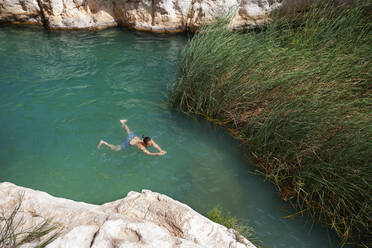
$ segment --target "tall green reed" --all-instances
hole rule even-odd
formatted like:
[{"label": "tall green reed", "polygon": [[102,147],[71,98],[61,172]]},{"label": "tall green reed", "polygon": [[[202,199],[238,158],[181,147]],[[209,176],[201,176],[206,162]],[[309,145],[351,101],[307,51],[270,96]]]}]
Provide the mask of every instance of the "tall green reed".
[{"label": "tall green reed", "polygon": [[229,20],[221,17],[213,25],[201,27],[182,52],[178,80],[169,91],[169,104],[182,111],[203,116],[234,131],[235,135],[242,140],[264,174],[276,184],[283,199],[292,201],[301,213],[307,212],[314,218],[334,229],[344,242],[354,240],[363,246],[371,246],[372,234],[371,228],[372,220],[371,192],[372,178],[372,62],[372,22],[369,13],[372,1],[359,1],[353,8],[336,8],[329,5],[315,5],[306,12],[291,18],[277,18],[260,31],[242,32],[231,32],[227,24]]}]

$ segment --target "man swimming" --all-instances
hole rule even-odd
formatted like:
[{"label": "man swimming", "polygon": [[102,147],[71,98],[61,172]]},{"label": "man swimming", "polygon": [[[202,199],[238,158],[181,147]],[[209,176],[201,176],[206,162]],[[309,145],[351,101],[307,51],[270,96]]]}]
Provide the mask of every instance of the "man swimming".
[{"label": "man swimming", "polygon": [[[116,145],[110,144],[103,140],[100,140],[97,146],[98,149],[100,149],[101,145],[105,145],[114,151],[119,151],[123,150],[129,146],[129,145],[136,146],[140,149],[146,154],[151,156],[162,155],[166,154],[166,151],[162,150],[150,137],[146,137],[142,136],[142,140],[136,136],[133,132],[131,132],[129,128],[126,124],[127,120],[123,119],[124,120],[120,120],[120,121],[122,125],[125,129],[128,134],[128,136],[126,140],[121,144],[120,145]],[[158,153],[154,153],[150,152],[146,149],[147,146],[151,146],[152,145],[159,151]]]}]

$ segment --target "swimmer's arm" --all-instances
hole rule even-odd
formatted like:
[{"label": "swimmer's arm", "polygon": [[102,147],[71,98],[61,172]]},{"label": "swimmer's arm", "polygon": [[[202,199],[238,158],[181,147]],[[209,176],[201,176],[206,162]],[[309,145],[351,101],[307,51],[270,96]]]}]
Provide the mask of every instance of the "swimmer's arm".
[{"label": "swimmer's arm", "polygon": [[152,142],[152,143],[155,148],[160,152],[162,153],[166,153],[166,151],[162,150],[154,141],[153,139]]},{"label": "swimmer's arm", "polygon": [[166,152],[153,153],[149,152],[145,147],[139,146],[140,149],[146,154],[150,156],[158,156],[166,154],[164,153]]}]

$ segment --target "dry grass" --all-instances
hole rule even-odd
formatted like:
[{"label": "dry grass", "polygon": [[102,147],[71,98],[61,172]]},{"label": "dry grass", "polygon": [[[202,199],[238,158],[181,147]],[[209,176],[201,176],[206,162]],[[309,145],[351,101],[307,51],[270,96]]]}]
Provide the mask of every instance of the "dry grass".
[{"label": "dry grass", "polygon": [[[22,203],[23,195],[21,195],[17,204],[9,215],[1,214],[0,219],[0,247],[9,248],[18,247],[26,243],[39,242],[39,243],[36,247],[40,248],[45,247],[50,243],[57,238],[58,234],[57,226],[52,224],[51,224],[50,220],[46,220],[28,230],[23,230],[22,225],[26,222],[23,218],[18,216]],[[45,240],[41,241],[42,237]]]}]

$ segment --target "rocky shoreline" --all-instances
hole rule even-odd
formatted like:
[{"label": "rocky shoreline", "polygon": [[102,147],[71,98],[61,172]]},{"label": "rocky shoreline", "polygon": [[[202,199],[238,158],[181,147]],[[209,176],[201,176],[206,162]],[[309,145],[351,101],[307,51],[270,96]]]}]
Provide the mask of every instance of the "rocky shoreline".
[{"label": "rocky shoreline", "polygon": [[[117,26],[123,26],[142,31],[147,31],[161,33],[169,33],[195,31],[200,25],[211,23],[222,14],[233,13],[231,25],[233,29],[244,29],[257,27],[271,20],[271,12],[279,8],[282,14],[293,13],[293,10],[300,11],[306,10],[315,0],[196,0],[82,0],[3,0],[0,4],[0,23],[27,24],[43,25],[49,30],[63,30],[80,29],[97,30]],[[356,0],[327,0],[331,3],[336,5],[352,3]]]},{"label": "rocky shoreline", "polygon": [[49,29],[102,29],[119,25],[124,26],[138,30],[156,32],[177,32],[192,31],[198,28],[201,24],[210,22],[223,13],[230,12],[235,13],[232,23],[232,27],[254,27],[270,20],[269,16],[272,11],[280,6],[282,1],[278,0],[206,0],[202,1],[198,0],[140,0],[136,1],[118,0],[4,0],[0,5],[0,22],[43,25]]},{"label": "rocky shoreline", "polygon": [[[16,224],[20,219],[22,224],[17,227],[17,232],[28,230],[46,220],[50,220],[52,224],[57,226],[58,232],[58,237],[46,247],[52,248],[61,247],[113,247],[174,248],[178,247],[187,248],[225,247],[234,248],[255,248],[253,244],[234,231],[211,221],[186,205],[161,194],[145,190],[140,193],[130,191],[125,198],[101,205],[95,205],[54,197],[46,193],[18,186],[8,182],[0,183],[0,208],[5,216],[9,216],[22,198],[22,203],[16,217]],[[48,239],[48,234],[39,240],[24,244],[19,247],[33,247]]]}]

